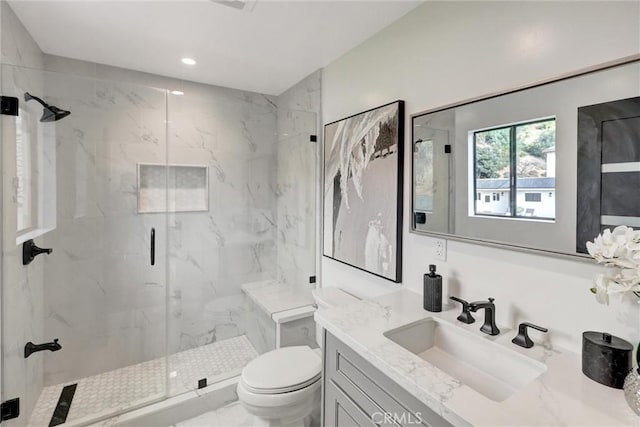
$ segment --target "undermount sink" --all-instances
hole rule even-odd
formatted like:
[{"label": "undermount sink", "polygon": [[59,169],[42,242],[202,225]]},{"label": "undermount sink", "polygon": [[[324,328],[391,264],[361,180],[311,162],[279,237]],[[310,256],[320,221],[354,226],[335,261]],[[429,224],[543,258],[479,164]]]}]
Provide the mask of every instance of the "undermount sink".
[{"label": "undermount sink", "polygon": [[490,399],[499,402],[504,400],[534,380],[547,370],[546,365],[474,334],[457,326],[431,318],[427,318],[383,333],[386,337]]}]

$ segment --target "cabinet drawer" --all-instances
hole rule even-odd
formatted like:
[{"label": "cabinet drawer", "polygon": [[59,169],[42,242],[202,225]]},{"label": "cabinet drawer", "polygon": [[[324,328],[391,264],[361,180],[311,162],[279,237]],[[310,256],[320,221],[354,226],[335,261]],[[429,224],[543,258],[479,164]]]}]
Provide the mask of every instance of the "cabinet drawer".
[{"label": "cabinet drawer", "polygon": [[375,427],[375,425],[367,415],[342,391],[334,383],[327,382],[325,392],[325,426],[340,427]]},{"label": "cabinet drawer", "polygon": [[327,332],[325,342],[325,384],[332,382],[340,388],[376,425],[395,425],[411,427],[420,426],[450,426],[448,422],[378,370],[347,346]]}]

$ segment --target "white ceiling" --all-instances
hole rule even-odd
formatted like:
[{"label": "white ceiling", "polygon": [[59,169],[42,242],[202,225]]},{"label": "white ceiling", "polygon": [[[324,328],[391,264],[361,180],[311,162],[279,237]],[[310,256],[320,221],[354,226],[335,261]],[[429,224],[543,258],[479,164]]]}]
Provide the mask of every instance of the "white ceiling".
[{"label": "white ceiling", "polygon": [[[243,11],[209,0],[175,1],[63,1],[59,0],[39,1],[9,0],[11,7],[45,53],[211,84],[277,95],[317,69],[326,65],[408,12],[421,2],[415,1],[296,1],[248,0]],[[197,59],[197,65],[189,67],[181,63],[182,56]]]}]

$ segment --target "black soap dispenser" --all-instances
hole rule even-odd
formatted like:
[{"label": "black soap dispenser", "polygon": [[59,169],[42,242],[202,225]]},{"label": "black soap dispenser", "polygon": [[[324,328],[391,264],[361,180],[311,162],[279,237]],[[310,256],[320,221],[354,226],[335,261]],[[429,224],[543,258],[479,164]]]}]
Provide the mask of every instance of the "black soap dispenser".
[{"label": "black soap dispenser", "polygon": [[436,273],[436,265],[429,265],[429,273],[424,275],[423,304],[424,309],[431,312],[442,312],[442,276]]}]

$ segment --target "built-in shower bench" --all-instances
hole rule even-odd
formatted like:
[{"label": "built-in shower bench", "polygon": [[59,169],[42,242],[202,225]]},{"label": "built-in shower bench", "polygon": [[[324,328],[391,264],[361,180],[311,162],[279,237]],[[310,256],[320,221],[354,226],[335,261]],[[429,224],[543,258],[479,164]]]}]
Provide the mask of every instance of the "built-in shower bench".
[{"label": "built-in shower bench", "polygon": [[245,284],[240,287],[246,296],[248,313],[247,317],[246,333],[249,339],[259,353],[265,352],[280,347],[292,345],[308,345],[312,347],[317,347],[315,340],[315,325],[313,317],[315,310],[314,302],[310,289],[300,289],[276,280],[265,280]]}]

